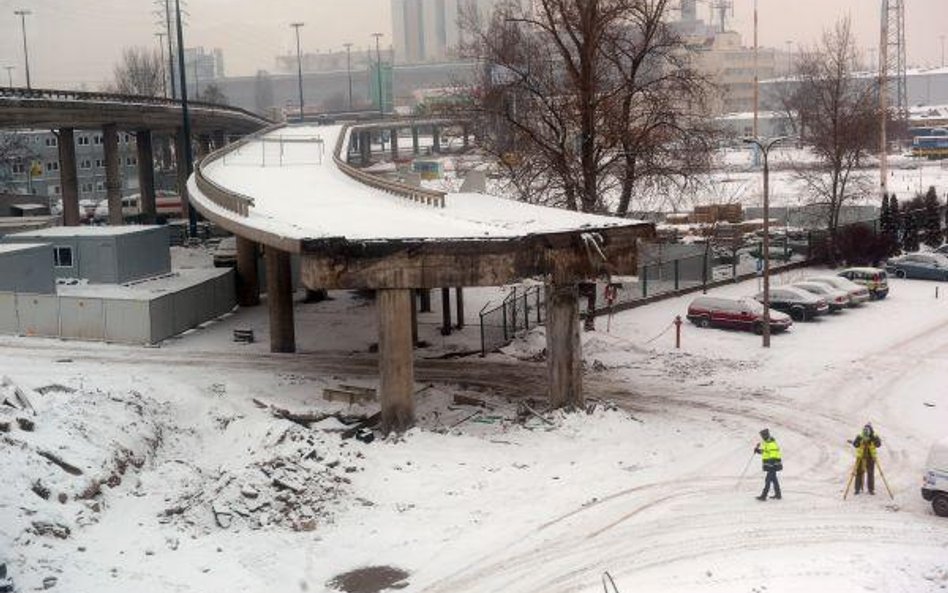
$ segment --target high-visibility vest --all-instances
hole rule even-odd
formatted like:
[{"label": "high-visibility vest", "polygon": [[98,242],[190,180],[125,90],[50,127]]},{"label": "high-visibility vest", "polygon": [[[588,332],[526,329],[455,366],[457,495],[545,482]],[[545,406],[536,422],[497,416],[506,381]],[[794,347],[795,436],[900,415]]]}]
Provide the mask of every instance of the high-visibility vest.
[{"label": "high-visibility vest", "polygon": [[877,458],[877,441],[881,446],[881,440],[877,435],[873,434],[871,436],[867,437],[860,434],[853,440],[853,445],[856,449],[856,455],[857,459],[862,459],[867,451],[868,451],[870,457],[874,460]]},{"label": "high-visibility vest", "polygon": [[779,464],[781,461],[781,454],[779,446],[774,439],[770,439],[761,443],[760,447],[761,451],[763,465],[765,469],[769,466],[773,466]]}]

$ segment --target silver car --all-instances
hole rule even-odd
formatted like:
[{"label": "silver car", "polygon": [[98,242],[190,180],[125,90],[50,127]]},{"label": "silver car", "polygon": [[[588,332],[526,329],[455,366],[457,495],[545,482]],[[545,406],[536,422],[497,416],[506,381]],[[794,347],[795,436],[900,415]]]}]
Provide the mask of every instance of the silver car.
[{"label": "silver car", "polygon": [[807,282],[805,281],[792,284],[793,287],[802,289],[817,296],[825,299],[831,311],[839,311],[850,305],[850,299],[847,292],[818,282]]},{"label": "silver car", "polygon": [[847,292],[850,300],[849,306],[854,307],[870,300],[871,296],[869,291],[866,287],[839,276],[820,276],[807,278],[805,281],[809,283],[821,283],[843,291]]}]

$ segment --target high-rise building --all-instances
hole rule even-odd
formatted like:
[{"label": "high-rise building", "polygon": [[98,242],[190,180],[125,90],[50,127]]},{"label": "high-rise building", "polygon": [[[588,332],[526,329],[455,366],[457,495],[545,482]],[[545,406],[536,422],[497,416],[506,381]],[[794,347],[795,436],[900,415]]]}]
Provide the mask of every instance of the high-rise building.
[{"label": "high-rise building", "polygon": [[[411,64],[449,61],[457,57],[457,49],[462,37],[458,20],[465,11],[476,10],[485,22],[500,0],[392,0],[392,15],[393,47],[397,64]],[[529,4],[529,0],[522,0],[525,6]]]}]

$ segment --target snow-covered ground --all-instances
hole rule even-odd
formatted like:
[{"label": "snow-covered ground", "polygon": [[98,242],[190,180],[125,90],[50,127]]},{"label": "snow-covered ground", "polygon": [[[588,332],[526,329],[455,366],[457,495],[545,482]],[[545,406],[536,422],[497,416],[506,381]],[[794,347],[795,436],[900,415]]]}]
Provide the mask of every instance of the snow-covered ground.
[{"label": "snow-covered ground", "polygon": [[[366,566],[404,570],[404,592],[601,592],[601,573],[610,571],[622,592],[943,591],[948,587],[948,523],[934,516],[918,492],[926,448],[948,430],[948,299],[929,282],[892,280],[890,298],[794,327],[765,352],[754,334],[683,327],[683,348],[676,352],[670,324],[692,297],[667,300],[617,315],[584,338],[590,413],[532,415],[521,404],[543,411],[543,386],[542,329],[532,332],[498,355],[418,363],[418,427],[399,437],[367,443],[340,437],[335,417],[305,428],[260,405],[305,412],[371,413],[375,408],[325,402],[321,389],[345,383],[374,386],[373,360],[348,348],[374,341],[373,306],[343,298],[308,306],[312,314],[299,330],[307,353],[285,356],[231,344],[229,333],[212,325],[155,349],[0,337],[0,374],[10,378],[0,395],[1,421],[12,418],[11,431],[0,435],[0,551],[19,590],[42,588],[73,592],[245,592],[325,591],[339,574]],[[890,501],[879,478],[876,495],[841,500],[853,455],[846,441],[871,420],[884,441],[879,460],[896,498]],[[783,501],[757,502],[762,475],[751,451],[762,427],[769,427],[784,450]],[[3,405],[15,386],[34,404],[35,414]],[[741,295],[756,292],[756,280],[715,290],[716,294]],[[241,311],[222,323],[239,324],[255,318],[261,310]],[[482,399],[486,408],[453,402],[456,394]],[[50,461],[42,450],[82,472],[76,476]],[[16,425],[16,416],[33,420],[33,432]],[[778,284],[808,273],[799,270],[776,279]],[[476,344],[474,325],[460,334]]]}]

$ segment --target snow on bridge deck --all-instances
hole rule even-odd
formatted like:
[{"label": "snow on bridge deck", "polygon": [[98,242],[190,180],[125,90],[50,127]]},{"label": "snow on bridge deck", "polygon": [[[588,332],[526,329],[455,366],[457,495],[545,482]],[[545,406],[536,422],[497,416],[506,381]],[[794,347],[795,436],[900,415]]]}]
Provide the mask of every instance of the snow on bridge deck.
[{"label": "snow on bridge deck", "polygon": [[245,218],[218,206],[200,192],[192,178],[189,184],[190,199],[199,201],[202,207],[239,224],[290,239],[318,239],[341,237],[351,241],[399,240],[501,240],[539,234],[640,225],[640,221],[585,214],[527,204],[484,194],[450,193],[446,195],[444,208],[435,208],[367,186],[346,175],[333,161],[333,152],[343,125],[284,127],[253,140],[204,167],[205,177],[222,188],[253,198],[254,204]]}]

